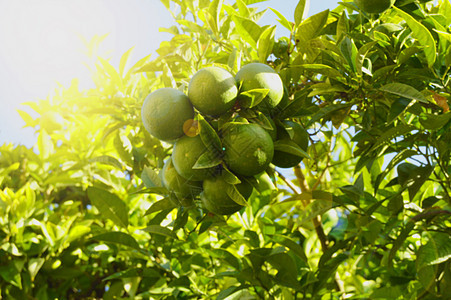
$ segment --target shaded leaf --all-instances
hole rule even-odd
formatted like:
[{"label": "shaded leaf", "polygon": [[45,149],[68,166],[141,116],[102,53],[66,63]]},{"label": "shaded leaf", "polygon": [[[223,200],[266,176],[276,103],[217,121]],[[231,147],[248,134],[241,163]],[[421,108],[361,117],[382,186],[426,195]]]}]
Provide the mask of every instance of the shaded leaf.
[{"label": "shaded leaf", "polygon": [[425,129],[432,130],[438,130],[443,128],[451,119],[451,113],[441,114],[437,115],[424,113],[420,115],[420,119],[419,120]]},{"label": "shaded leaf", "polygon": [[177,237],[174,232],[167,228],[159,225],[150,225],[140,230],[154,234],[158,234],[161,235],[175,239],[177,239]]},{"label": "shaded leaf", "polygon": [[234,184],[230,184],[226,190],[227,194],[233,201],[242,206],[249,206],[249,205],[245,198],[243,197]]},{"label": "shaded leaf", "polygon": [[299,157],[306,158],[310,159],[310,157],[307,152],[306,152],[298,145],[294,142],[290,140],[277,140],[274,144],[274,150],[275,150],[291,154]]},{"label": "shaded leaf", "polygon": [[307,263],[308,259],[304,251],[303,247],[287,236],[276,234],[271,236],[274,241],[286,247],[292,251],[300,258]]},{"label": "shaded leaf", "polygon": [[176,205],[167,197],[153,203],[145,213],[145,215],[148,215],[153,213],[156,212],[164,210],[176,208]]},{"label": "shaded leaf", "polygon": [[414,88],[412,86],[400,83],[390,83],[381,87],[380,90],[400,96],[404,97],[405,98],[420,101],[418,102],[428,103],[428,100],[423,96],[424,95]]},{"label": "shaded leaf", "polygon": [[111,231],[94,236],[94,237],[91,238],[98,241],[103,241],[103,242],[119,244],[125,246],[139,250],[141,250],[141,249],[138,243],[135,239],[135,238],[128,234],[123,232],[115,231]]}]

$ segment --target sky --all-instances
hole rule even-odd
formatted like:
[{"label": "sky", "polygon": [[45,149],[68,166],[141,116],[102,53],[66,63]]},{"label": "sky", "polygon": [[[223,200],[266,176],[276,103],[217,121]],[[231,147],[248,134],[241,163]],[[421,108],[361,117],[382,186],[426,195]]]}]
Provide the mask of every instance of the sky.
[{"label": "sky", "polygon": [[[147,55],[155,52],[161,42],[170,38],[167,33],[159,32],[159,27],[169,27],[174,24],[171,17],[159,0],[74,0],[70,1],[52,0],[0,0],[0,145],[6,143],[23,144],[30,148],[36,141],[33,128],[23,128],[24,123],[17,112],[18,109],[27,109],[20,103],[45,99],[61,84],[67,87],[73,78],[79,78],[81,88],[88,88],[92,86],[89,69],[84,64],[89,62],[83,40],[89,40],[95,36],[108,35],[99,49],[99,55],[105,58],[110,58],[110,62],[117,67],[122,54],[134,46],[134,49],[130,59],[132,64]],[[271,0],[257,4],[263,9],[269,7],[276,9],[292,22],[297,0]],[[336,7],[339,0],[314,0],[310,3],[309,16],[326,9]],[[275,14],[268,10],[260,23],[278,25]],[[283,34],[282,26],[277,26],[277,34]]]}]

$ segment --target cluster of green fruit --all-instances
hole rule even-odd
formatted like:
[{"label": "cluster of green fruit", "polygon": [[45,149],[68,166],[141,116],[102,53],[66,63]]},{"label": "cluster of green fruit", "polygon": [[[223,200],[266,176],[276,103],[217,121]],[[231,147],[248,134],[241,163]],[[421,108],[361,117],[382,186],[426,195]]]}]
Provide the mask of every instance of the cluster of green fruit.
[{"label": "cluster of green fruit", "polygon": [[197,196],[205,209],[216,214],[226,215],[231,214],[241,209],[261,179],[269,178],[265,171],[271,163],[278,167],[287,168],[298,165],[306,154],[310,136],[300,124],[289,120],[272,120],[271,116],[284,96],[284,88],[282,80],[276,71],[268,65],[260,63],[251,63],[242,67],[234,76],[225,69],[213,66],[200,69],[190,80],[187,94],[174,88],[161,88],[148,95],[142,106],[142,118],[144,126],[151,135],[163,141],[173,143],[172,154],[165,163],[160,175],[164,187],[170,192],[170,196],[181,206],[192,206]]}]

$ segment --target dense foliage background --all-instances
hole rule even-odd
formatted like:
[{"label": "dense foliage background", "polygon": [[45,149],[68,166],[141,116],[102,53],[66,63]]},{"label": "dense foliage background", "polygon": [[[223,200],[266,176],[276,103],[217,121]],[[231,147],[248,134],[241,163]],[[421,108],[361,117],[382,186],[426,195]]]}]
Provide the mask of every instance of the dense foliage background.
[{"label": "dense foliage background", "polygon": [[[335,9],[304,18],[305,1],[301,0],[292,16],[284,16],[273,10],[291,36],[275,38],[276,27],[257,25],[261,15],[257,0],[237,0],[233,5],[219,0],[162,1],[174,16],[175,26],[163,30],[173,34],[173,39],[161,44],[156,58],[146,57],[130,68],[126,66],[130,51],[124,54],[118,69],[100,57],[92,76],[97,87],[80,91],[75,80],[69,88],[61,87],[52,98],[26,104],[32,109],[19,112],[27,125],[36,129],[38,141],[33,148],[6,144],[0,147],[0,295],[6,299],[74,299],[84,298],[189,299],[328,299],[351,298],[384,299],[448,299],[451,288],[451,178],[451,115],[449,111],[451,54],[451,5],[448,1],[398,0],[393,8],[379,15],[366,15],[352,2],[343,2]],[[227,218],[209,214],[200,208],[174,207],[160,195],[162,191],[157,174],[172,147],[152,137],[142,127],[140,112],[142,102],[149,92],[162,87],[174,87],[185,91],[190,78],[198,69],[215,64],[236,73],[242,65],[252,61],[266,62],[278,71],[286,87],[286,98],[271,117],[292,119],[307,128],[310,134],[309,158],[292,170],[268,169],[272,181],[261,182],[260,192],[254,191],[248,207]]]}]

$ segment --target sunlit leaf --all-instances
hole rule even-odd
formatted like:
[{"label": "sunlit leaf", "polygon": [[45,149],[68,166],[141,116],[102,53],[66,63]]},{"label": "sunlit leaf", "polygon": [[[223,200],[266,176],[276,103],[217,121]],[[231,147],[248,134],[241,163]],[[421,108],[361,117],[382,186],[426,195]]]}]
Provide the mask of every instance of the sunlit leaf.
[{"label": "sunlit leaf", "polygon": [[427,62],[429,67],[433,66],[436,59],[436,44],[434,39],[432,35],[428,29],[424,25],[419,22],[413,17],[400,9],[394,7],[394,9],[399,16],[405,21],[412,31],[412,35],[417,39],[422,46],[424,46],[424,51],[426,56]]},{"label": "sunlit leaf", "polygon": [[121,227],[128,227],[128,209],[126,205],[120,198],[113,194],[105,190],[94,187],[89,187],[87,191],[88,192],[88,196],[91,202],[99,211],[104,217],[113,221],[117,225]]}]

